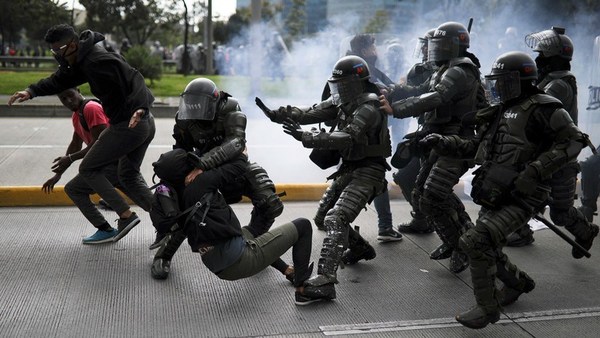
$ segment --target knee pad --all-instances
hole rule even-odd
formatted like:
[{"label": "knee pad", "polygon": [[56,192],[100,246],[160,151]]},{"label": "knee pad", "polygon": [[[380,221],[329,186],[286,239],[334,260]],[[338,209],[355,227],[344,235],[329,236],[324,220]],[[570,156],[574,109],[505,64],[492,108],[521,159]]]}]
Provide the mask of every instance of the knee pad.
[{"label": "knee pad", "polygon": [[458,245],[460,250],[461,250],[470,257],[482,254],[483,250],[491,248],[491,240],[484,234],[475,230],[471,229],[464,234],[460,237]]}]

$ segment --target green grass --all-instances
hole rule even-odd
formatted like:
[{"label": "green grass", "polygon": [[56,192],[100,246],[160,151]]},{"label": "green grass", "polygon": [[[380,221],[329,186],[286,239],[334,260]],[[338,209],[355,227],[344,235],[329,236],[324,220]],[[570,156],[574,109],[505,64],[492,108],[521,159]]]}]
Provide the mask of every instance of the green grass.
[{"label": "green grass", "polygon": [[[228,88],[235,88],[235,92],[231,92],[232,96],[241,95],[240,92],[250,93],[251,89],[251,82],[250,78],[242,76],[213,76],[199,75],[163,74],[161,79],[156,81],[151,86],[149,80],[147,83],[155,97],[163,97],[178,96],[189,82],[195,78],[200,77],[205,77],[214,81],[221,90],[228,91]],[[47,77],[52,74],[52,70],[42,71],[17,71],[0,69],[0,95],[10,95],[17,91],[22,90],[41,79]],[[289,92],[289,88],[293,88],[298,85],[308,85],[299,79],[287,79],[283,82],[277,81],[272,81],[267,78],[263,78],[260,83],[261,91],[272,97],[283,97],[287,96]],[[89,85],[85,84],[80,87],[81,92],[85,95],[90,96]]]}]

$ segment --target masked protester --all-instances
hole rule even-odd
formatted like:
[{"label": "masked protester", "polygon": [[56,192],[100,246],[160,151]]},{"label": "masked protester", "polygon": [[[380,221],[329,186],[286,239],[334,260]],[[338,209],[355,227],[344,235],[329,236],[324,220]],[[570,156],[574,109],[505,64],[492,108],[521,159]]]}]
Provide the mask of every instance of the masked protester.
[{"label": "masked protester", "polygon": [[52,53],[60,65],[57,71],[50,76],[12,95],[8,102],[9,106],[16,101],[21,102],[40,96],[53,95],[88,82],[92,94],[101,101],[106,115],[109,120],[109,125],[87,153],[79,167],[79,174],[92,189],[119,215],[118,226],[118,234],[112,239],[117,242],[139,223],[140,219],[106,176],[105,168],[118,160],[118,179],[135,203],[147,211],[151,209],[152,194],[140,172],[140,168],[147,149],[155,134],[154,119],[150,111],[154,98],[147,86],[142,75],[117,54],[106,51],[100,42],[105,39],[102,34],[85,29],[79,36],[70,25],[61,24],[52,27],[46,32],[45,41],[50,45]]},{"label": "masked protester", "polygon": [[[160,178],[167,181],[178,197],[180,211],[193,206],[201,197],[212,189],[219,189],[228,203],[238,203],[244,195],[250,198],[254,206],[249,224],[245,227],[252,236],[257,237],[267,232],[283,210],[283,204],[275,191],[275,186],[264,169],[257,164],[249,161],[246,152],[246,136],[245,132],[247,120],[236,99],[229,94],[218,89],[214,82],[205,78],[197,78],[188,83],[181,96],[173,133],[175,141],[174,149],[182,151],[192,159],[192,166],[172,180],[157,171],[157,163],[154,170]],[[154,249],[160,246],[168,233],[172,224],[159,225],[159,221],[154,223],[157,233],[155,242],[149,248]],[[279,259],[274,262],[274,266],[289,279],[293,278],[294,269]],[[176,245],[171,242],[172,254],[165,256],[157,252],[155,259],[161,259],[166,270],[173,255],[181,242]],[[194,250],[203,243],[196,243],[194,234],[188,234],[190,244]],[[169,174],[183,167],[171,166],[169,170],[163,170]],[[151,214],[159,211],[157,207]],[[239,163],[243,164],[240,170]]]},{"label": "masked protester", "polygon": [[[577,157],[582,148],[589,142],[586,135],[578,129],[558,99],[546,94],[534,85],[538,77],[536,64],[530,56],[522,52],[509,52],[499,56],[494,62],[490,74],[485,77],[493,105],[476,113],[478,128],[477,137],[467,139],[454,135],[431,134],[421,141],[423,145],[432,147],[436,153],[459,157],[474,157],[475,163],[481,166],[476,171],[471,194],[474,202],[483,206],[475,225],[459,238],[459,248],[469,256],[471,275],[476,304],[473,308],[457,315],[455,320],[470,328],[479,329],[499,320],[501,307],[514,303],[524,293],[531,292],[535,286],[534,280],[526,273],[513,264],[502,250],[508,236],[526,223],[533,215],[544,207],[550,194],[553,174]],[[599,229],[594,225],[587,229],[586,242],[579,241],[585,249],[589,249]],[[496,277],[504,284],[500,290],[496,289]]]}]

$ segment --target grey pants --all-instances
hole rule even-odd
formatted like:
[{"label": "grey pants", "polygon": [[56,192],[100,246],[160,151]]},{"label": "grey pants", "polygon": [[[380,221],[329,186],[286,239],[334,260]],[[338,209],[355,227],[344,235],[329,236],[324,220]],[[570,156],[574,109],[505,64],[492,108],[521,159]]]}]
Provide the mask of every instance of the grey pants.
[{"label": "grey pants", "polygon": [[129,121],[124,121],[114,125],[110,125],[99,137],[82,161],[79,168],[79,173],[86,183],[119,214],[129,209],[129,205],[116,189],[114,184],[106,175],[104,168],[117,161],[117,177],[119,183],[134,202],[148,212],[151,208],[152,194],[140,172],[140,167],[147,149],[155,134],[155,127],[153,115],[147,114],[138,124],[135,128],[128,128]]},{"label": "grey pants", "polygon": [[[77,175],[65,185],[65,192],[79,209],[84,216],[93,226],[98,227],[107,221],[91,200],[90,195],[95,193],[95,192],[81,175]],[[102,169],[103,174],[110,183],[114,186],[119,186],[119,181],[117,175],[117,161],[112,164],[107,166]],[[127,194],[122,187],[120,189],[124,191]]]},{"label": "grey pants", "polygon": [[216,275],[221,279],[228,280],[236,280],[252,276],[263,270],[278,259],[293,246],[298,240],[298,231],[294,223],[289,222],[280,226],[272,228],[267,232],[254,239],[247,229],[242,229],[244,238],[246,238],[246,247],[242,255],[238,261]]}]

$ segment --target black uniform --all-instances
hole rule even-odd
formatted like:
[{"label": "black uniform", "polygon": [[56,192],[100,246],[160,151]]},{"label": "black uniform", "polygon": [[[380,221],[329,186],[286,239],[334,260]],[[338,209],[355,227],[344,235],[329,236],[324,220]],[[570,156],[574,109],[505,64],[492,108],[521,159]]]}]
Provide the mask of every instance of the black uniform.
[{"label": "black uniform", "polygon": [[[428,93],[414,97],[392,103],[393,115],[397,118],[417,117],[423,115],[423,134],[435,133],[445,135],[458,135],[469,138],[474,132],[471,127],[463,125],[462,120],[466,114],[477,109],[481,85],[478,59],[467,51],[468,43],[468,32],[461,24],[451,22],[440,25],[429,42],[429,53],[428,60],[436,63],[439,67],[430,80]],[[422,155],[421,166],[412,198],[414,209],[426,215],[427,221],[434,229],[444,243],[429,256],[433,259],[442,259],[451,256],[450,269],[457,273],[463,271],[469,265],[465,255],[458,251],[458,239],[472,223],[460,199],[452,190],[472,164],[466,160],[446,157],[427,151]],[[439,47],[460,40],[460,44],[455,46],[456,53],[448,53],[447,49]],[[451,38],[456,35],[456,39]]]},{"label": "black uniform", "polygon": [[[526,53],[510,52],[497,57],[491,74],[487,76],[491,93],[497,93],[500,104],[478,111],[476,118],[479,126],[477,138],[463,139],[457,135],[449,136],[431,135],[422,141],[433,146],[436,152],[461,158],[474,157],[474,162],[481,166],[476,170],[471,195],[475,203],[483,206],[475,226],[460,237],[459,248],[469,255],[472,281],[477,305],[470,310],[459,314],[456,319],[469,328],[481,328],[498,320],[500,315],[500,305],[511,305],[521,294],[532,291],[536,284],[529,276],[514,265],[502,251],[508,235],[524,225],[535,213],[543,208],[550,194],[549,183],[554,173],[576,157],[586,143],[586,138],[576,126],[558,100],[540,91],[531,83],[538,77],[534,61]],[[585,239],[578,240],[584,248],[589,248],[598,231],[598,227],[589,227]],[[495,281],[496,277],[505,284],[500,293],[496,288]]]},{"label": "black uniform", "polygon": [[[308,148],[337,151],[343,162],[336,172],[329,177],[334,180],[321,199],[315,220],[318,227],[322,222],[327,234],[324,239],[318,266],[318,274],[309,279],[305,284],[305,296],[315,299],[332,299],[336,297],[334,283],[337,283],[337,269],[345,249],[349,246],[350,256],[370,259],[376,257],[373,248],[355,231],[350,226],[362,209],[384,190],[387,184],[384,173],[390,169],[385,159],[392,153],[387,123],[387,116],[378,109],[378,89],[368,81],[369,72],[365,61],[355,56],[346,56],[337,62],[329,82],[333,95],[328,99],[307,109],[294,108],[286,113],[284,107],[269,116],[273,122],[283,123],[287,133],[302,141],[303,145]],[[299,124],[311,124],[335,120],[337,131],[314,133],[300,130]]]}]

